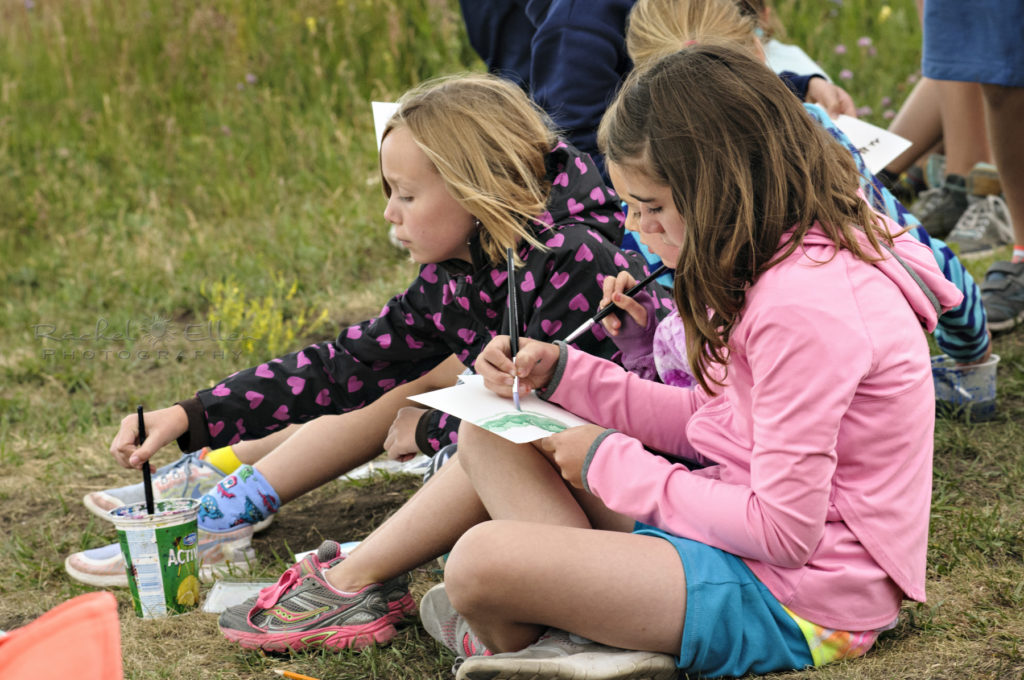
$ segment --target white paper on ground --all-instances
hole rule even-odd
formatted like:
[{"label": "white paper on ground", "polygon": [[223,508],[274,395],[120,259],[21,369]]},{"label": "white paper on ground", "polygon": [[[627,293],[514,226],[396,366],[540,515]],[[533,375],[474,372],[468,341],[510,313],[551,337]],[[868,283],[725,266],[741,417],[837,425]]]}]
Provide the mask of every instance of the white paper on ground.
[{"label": "white paper on ground", "polygon": [[884,129],[862,120],[842,114],[834,122],[857,148],[863,158],[868,169],[872,174],[876,174],[890,162],[910,147],[912,143],[908,140]]},{"label": "white paper on ground", "polygon": [[483,428],[515,443],[528,443],[568,428],[589,423],[559,406],[544,401],[532,392],[521,399],[521,411],[517,412],[511,399],[499,396],[484,387],[482,376],[472,375],[462,377],[462,384],[410,397],[410,399],[445,412]]},{"label": "white paper on ground", "polygon": [[276,580],[249,580],[243,581],[217,580],[207,594],[202,608],[205,613],[221,613],[227,608],[241,603],[250,598],[258,595],[259,591],[266,587],[275,584]]}]

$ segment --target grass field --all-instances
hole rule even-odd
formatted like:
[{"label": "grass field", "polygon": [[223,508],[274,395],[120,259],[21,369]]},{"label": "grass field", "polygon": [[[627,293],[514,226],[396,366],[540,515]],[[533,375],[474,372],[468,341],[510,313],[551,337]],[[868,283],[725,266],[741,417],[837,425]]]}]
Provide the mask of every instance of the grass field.
[{"label": "grass field", "polygon": [[[0,423],[0,629],[11,630],[87,589],[65,576],[62,559],[70,552],[108,543],[114,532],[81,507],[84,492],[136,481],[106,453],[119,420],[141,403],[153,408],[171,403],[231,372],[336,332],[345,323],[366,318],[413,277],[415,269],[387,242],[369,100],[390,100],[427,76],[483,68],[466,43],[455,0],[299,0],[292,2],[158,0],[0,0]],[[1000,356],[998,418],[985,423],[938,421],[927,605],[907,605],[899,624],[866,659],[786,678],[1024,678],[1024,541],[1021,484],[1024,477],[1024,343],[1019,331],[995,339]],[[156,622],[135,620],[126,591],[118,591],[126,678],[270,678],[269,669],[286,667],[320,678],[447,678],[451,659],[412,620],[393,645],[364,652],[272,658],[244,652],[218,635],[214,616],[197,613]],[[917,73],[921,37],[912,3],[776,1],[789,41],[802,45],[854,96],[866,119],[882,125],[905,97]],[[256,544],[261,556],[258,576],[275,577],[294,551],[314,548],[324,536],[346,541],[363,536],[416,487],[409,479],[385,479],[353,486],[334,482],[287,507]],[[418,594],[439,577],[429,564],[414,575]],[[979,279],[986,262],[972,267]]]}]

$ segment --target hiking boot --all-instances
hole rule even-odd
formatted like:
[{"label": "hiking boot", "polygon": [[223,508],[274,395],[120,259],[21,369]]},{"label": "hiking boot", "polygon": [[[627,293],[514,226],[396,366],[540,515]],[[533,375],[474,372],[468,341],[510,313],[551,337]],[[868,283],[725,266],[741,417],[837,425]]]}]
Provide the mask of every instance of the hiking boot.
[{"label": "hiking boot", "polygon": [[[227,474],[204,460],[204,454],[210,450],[206,448],[199,451],[183,454],[177,461],[161,467],[151,474],[154,501],[166,498],[191,498],[198,499],[211,491],[218,482]],[[88,493],[83,498],[84,505],[94,514],[110,522],[109,512],[115,508],[145,501],[144,484],[138,483],[117,488]],[[272,515],[255,525],[255,531],[262,531],[272,522]]]},{"label": "hiking boot", "polygon": [[1014,242],[1014,235],[1007,207],[1002,198],[997,195],[989,195],[974,202],[968,207],[946,239],[947,245],[955,245],[955,250],[961,260],[969,260],[991,255],[997,248]]},{"label": "hiking boot", "polygon": [[946,176],[946,182],[936,195],[932,190],[922,193],[922,204],[915,213],[930,237],[942,239],[953,229],[959,219],[967,209],[968,204],[964,177],[951,174]]},{"label": "hiking boot", "polygon": [[219,618],[219,627],[225,637],[248,649],[260,649],[271,652],[298,651],[308,648],[358,649],[377,643],[387,642],[397,634],[382,584],[371,584],[354,593],[342,593],[326,582],[323,572],[324,565],[338,559],[337,546],[328,541],[321,545],[319,550],[286,570],[275,585],[263,589],[258,596],[224,611]]},{"label": "hiking boot", "polygon": [[1002,193],[1001,181],[996,166],[988,163],[979,162],[970,170],[966,177],[966,188],[969,194],[976,196],[980,196],[997,195]]},{"label": "hiking boot", "polygon": [[[408,615],[416,611],[417,605],[409,590],[409,578],[405,573],[381,583],[389,609],[389,613],[392,623],[398,623]],[[306,556],[299,563],[301,571],[308,572],[316,568],[325,571],[346,559],[348,555],[342,550],[340,543],[330,540],[325,540],[316,552]]]},{"label": "hiking boot", "polygon": [[992,264],[986,273],[981,285],[982,299],[987,315],[989,328],[994,332],[1010,330],[1024,319],[1024,262],[1016,263],[999,261]]},{"label": "hiking boot", "polygon": [[662,653],[627,650],[603,645],[561,630],[549,629],[537,642],[520,651],[482,656],[470,656],[458,669],[456,680],[526,680],[536,678],[574,680],[584,678],[588,680],[612,680],[632,678],[643,678],[649,680],[668,680],[676,678],[678,673],[674,656]]},{"label": "hiking boot", "polygon": [[[209,581],[221,576],[246,574],[255,561],[255,553],[251,545],[253,527],[246,526],[226,533],[216,534],[200,530],[198,538],[199,558],[199,579]],[[125,564],[119,542],[104,546],[71,554],[65,559],[65,570],[73,579],[86,584],[99,587],[129,587]]]},{"label": "hiking boot", "polygon": [[433,638],[455,654],[456,660],[453,672],[457,671],[467,658],[476,655],[490,655],[491,653],[471,630],[467,621],[452,607],[446,593],[444,583],[433,586],[421,599],[420,610],[420,617],[424,628]]}]

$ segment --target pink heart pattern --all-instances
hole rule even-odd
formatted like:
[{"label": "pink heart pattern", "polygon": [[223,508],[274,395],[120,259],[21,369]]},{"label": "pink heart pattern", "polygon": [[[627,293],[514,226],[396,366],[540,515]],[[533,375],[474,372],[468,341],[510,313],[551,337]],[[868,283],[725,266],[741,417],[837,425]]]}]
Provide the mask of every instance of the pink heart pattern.
[{"label": "pink heart pattern", "polygon": [[588,170],[587,166],[583,159],[577,156],[574,160],[575,160],[575,164],[581,175],[586,174]]},{"label": "pink heart pattern", "polygon": [[352,326],[347,329],[346,333],[346,337],[350,339],[357,339],[362,336],[362,332],[359,326]]},{"label": "pink heart pattern", "polygon": [[217,421],[208,425],[208,429],[212,438],[216,438],[223,430],[226,424],[222,421]]},{"label": "pink heart pattern", "polygon": [[288,420],[289,416],[289,410],[287,405],[280,405],[271,416],[277,420],[284,421]]},{"label": "pink heart pattern", "polygon": [[603,205],[606,199],[605,194],[601,187],[594,187],[590,193],[590,198],[598,203],[598,204]]},{"label": "pink heart pattern", "polygon": [[261,404],[265,397],[265,395],[259,392],[253,391],[247,391],[244,396],[248,401],[250,410],[254,410]]},{"label": "pink heart pattern", "polygon": [[536,286],[532,272],[527,271],[523,277],[522,282],[519,288],[524,292],[528,292],[534,290],[535,286]]},{"label": "pink heart pattern", "polygon": [[584,204],[575,200],[575,199],[570,197],[567,203],[567,207],[570,215],[576,215],[584,210]]},{"label": "pink heart pattern", "polygon": [[357,391],[363,387],[363,382],[356,376],[354,375],[349,378],[346,385],[348,392],[353,393]]},{"label": "pink heart pattern", "polygon": [[299,368],[311,364],[311,362],[304,352],[299,352],[297,356],[296,367]]},{"label": "pink heart pattern", "polygon": [[570,277],[568,273],[564,272],[558,272],[551,276],[549,280],[552,285],[555,289],[559,289],[563,287],[568,281]]},{"label": "pink heart pattern", "polygon": [[470,344],[473,342],[477,335],[475,331],[466,328],[462,328],[457,331],[457,334],[465,343]]},{"label": "pink heart pattern", "polygon": [[376,339],[377,343],[382,349],[386,349],[390,348],[392,339],[390,334],[383,334]]},{"label": "pink heart pattern", "polygon": [[554,236],[546,241],[545,245],[550,248],[557,248],[563,245],[565,238],[563,234],[559,233]]},{"label": "pink heart pattern", "polygon": [[569,180],[567,172],[560,172],[555,178],[552,183],[554,186],[558,186],[567,187]]},{"label": "pink heart pattern", "polygon": [[421,349],[424,345],[424,343],[415,339],[412,335],[406,335],[405,338],[407,346],[411,349]]},{"label": "pink heart pattern", "polygon": [[262,378],[273,378],[274,376],[273,372],[269,370],[268,364],[265,363],[258,366],[255,371],[255,375]]},{"label": "pink heart pattern", "polygon": [[569,310],[586,312],[590,309],[590,305],[586,298],[582,293],[579,293],[570,300],[569,305]]},{"label": "pink heart pattern", "polygon": [[224,397],[230,395],[230,390],[223,383],[219,383],[212,391],[212,395],[219,397]]},{"label": "pink heart pattern", "polygon": [[593,261],[593,254],[590,248],[585,244],[581,244],[576,253],[574,257],[576,262],[587,261]]},{"label": "pink heart pattern", "polygon": [[437,264],[432,263],[425,266],[420,273],[420,277],[432,284],[437,283],[438,279],[437,274]]},{"label": "pink heart pattern", "polygon": [[330,404],[330,398],[329,391],[325,388],[320,391],[316,396],[315,401],[318,405],[322,406],[326,406]]},{"label": "pink heart pattern", "polygon": [[299,395],[303,390],[306,383],[305,379],[297,376],[287,378],[286,382],[291,388],[292,395]]},{"label": "pink heart pattern", "polygon": [[553,336],[562,326],[562,322],[558,320],[550,321],[545,319],[541,321],[541,328],[543,332],[549,336]]}]

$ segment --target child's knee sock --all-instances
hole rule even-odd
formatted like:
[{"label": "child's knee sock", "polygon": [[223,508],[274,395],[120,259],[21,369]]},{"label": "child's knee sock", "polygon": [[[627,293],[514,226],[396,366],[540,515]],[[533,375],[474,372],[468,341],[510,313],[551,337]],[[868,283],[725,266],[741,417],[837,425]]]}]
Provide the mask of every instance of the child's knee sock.
[{"label": "child's knee sock", "polygon": [[198,516],[200,529],[211,532],[221,533],[244,526],[256,524],[277,511],[280,505],[280,498],[262,474],[250,465],[242,465],[237,470],[220,481],[211,492],[202,497]]},{"label": "child's knee sock", "polygon": [[225,474],[230,474],[243,465],[230,445],[216,449],[206,449],[200,454],[200,458],[207,463],[213,466]]}]

